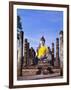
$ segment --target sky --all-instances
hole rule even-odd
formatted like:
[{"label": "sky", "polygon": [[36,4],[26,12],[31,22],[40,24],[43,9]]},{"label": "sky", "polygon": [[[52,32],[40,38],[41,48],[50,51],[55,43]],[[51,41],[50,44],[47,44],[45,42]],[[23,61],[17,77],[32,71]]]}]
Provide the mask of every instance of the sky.
[{"label": "sky", "polygon": [[40,39],[43,35],[44,36],[46,41],[46,45],[51,47],[52,46],[52,42],[54,42],[55,45],[56,43],[56,38],[58,37],[59,39],[59,33],[62,29],[63,31],[63,11],[58,11],[44,10],[40,10],[26,9],[17,9],[17,15],[19,15],[21,19],[22,27],[23,32],[24,30],[24,38],[27,38],[28,40],[29,43],[30,41],[30,47],[32,47],[36,50],[39,44]]}]

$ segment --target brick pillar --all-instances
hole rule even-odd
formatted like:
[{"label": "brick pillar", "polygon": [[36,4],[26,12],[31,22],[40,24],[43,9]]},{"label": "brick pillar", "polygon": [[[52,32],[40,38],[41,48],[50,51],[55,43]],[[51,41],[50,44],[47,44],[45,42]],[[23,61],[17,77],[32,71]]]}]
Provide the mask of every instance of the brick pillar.
[{"label": "brick pillar", "polygon": [[24,42],[24,66],[27,65],[27,39],[25,39]]},{"label": "brick pillar", "polygon": [[27,42],[27,65],[29,66],[30,65],[30,61],[29,50],[29,42]]},{"label": "brick pillar", "polygon": [[54,66],[54,43],[52,43],[52,66]]},{"label": "brick pillar", "polygon": [[63,67],[63,31],[60,31],[59,35],[60,33],[60,67]]},{"label": "brick pillar", "polygon": [[17,62],[18,68],[18,73],[17,71],[18,76],[22,76],[22,71],[23,59],[23,31],[20,31],[19,36],[19,41],[20,45],[18,47],[18,64]]},{"label": "brick pillar", "polygon": [[58,66],[60,66],[59,54],[59,38],[56,38],[56,66],[60,67]]},{"label": "brick pillar", "polygon": [[33,47],[31,47],[31,60],[32,64],[36,63],[34,62],[35,54],[35,49],[34,51]]},{"label": "brick pillar", "polygon": [[31,49],[31,62],[33,65],[33,48],[31,47],[30,51]]},{"label": "brick pillar", "polygon": [[29,59],[30,63],[28,64],[32,65],[33,64],[32,59],[31,52],[31,48],[29,48]]},{"label": "brick pillar", "polygon": [[48,47],[48,55],[47,53],[48,60],[48,62],[51,66],[52,64],[52,53],[50,47]]}]

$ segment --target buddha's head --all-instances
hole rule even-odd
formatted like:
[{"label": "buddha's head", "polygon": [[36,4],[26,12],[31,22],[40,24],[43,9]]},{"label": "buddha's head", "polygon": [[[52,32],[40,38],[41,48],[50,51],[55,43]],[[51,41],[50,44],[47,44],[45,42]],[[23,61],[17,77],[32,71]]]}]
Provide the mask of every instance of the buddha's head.
[{"label": "buddha's head", "polygon": [[43,35],[40,39],[40,45],[45,45],[45,39]]}]

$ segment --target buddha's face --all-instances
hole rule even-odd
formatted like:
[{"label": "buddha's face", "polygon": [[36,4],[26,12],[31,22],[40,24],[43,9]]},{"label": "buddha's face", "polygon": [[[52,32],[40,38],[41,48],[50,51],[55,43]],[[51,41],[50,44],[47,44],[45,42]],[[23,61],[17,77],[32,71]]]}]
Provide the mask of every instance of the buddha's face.
[{"label": "buddha's face", "polygon": [[46,43],[44,41],[40,40],[40,45],[44,45]]}]

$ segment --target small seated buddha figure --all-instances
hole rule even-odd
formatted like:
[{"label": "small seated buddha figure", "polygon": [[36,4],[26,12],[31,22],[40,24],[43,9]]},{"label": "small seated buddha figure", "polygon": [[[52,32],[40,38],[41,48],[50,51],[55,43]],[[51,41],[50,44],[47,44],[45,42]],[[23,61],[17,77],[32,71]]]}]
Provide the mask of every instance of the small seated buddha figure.
[{"label": "small seated buddha figure", "polygon": [[38,59],[42,61],[42,62],[46,62],[47,58],[48,48],[45,44],[45,38],[42,36],[40,40],[39,47],[38,47],[36,55]]}]

